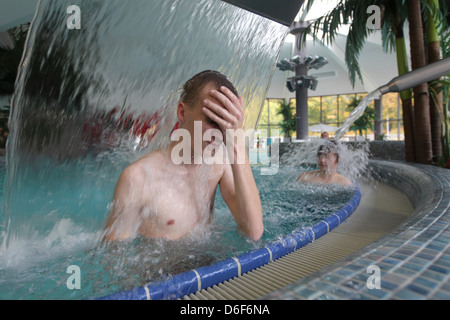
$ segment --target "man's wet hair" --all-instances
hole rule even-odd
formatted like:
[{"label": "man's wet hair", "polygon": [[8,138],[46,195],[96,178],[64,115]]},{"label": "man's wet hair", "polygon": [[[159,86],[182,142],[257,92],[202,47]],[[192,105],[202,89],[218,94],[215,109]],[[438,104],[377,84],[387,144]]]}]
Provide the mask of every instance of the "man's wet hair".
[{"label": "man's wet hair", "polygon": [[180,97],[180,101],[185,103],[192,104],[197,99],[201,89],[208,83],[213,83],[218,89],[222,86],[224,86],[234,93],[238,97],[238,93],[236,89],[229,79],[224,75],[217,71],[211,70],[205,70],[195,75],[184,84],[182,88],[182,92]]},{"label": "man's wet hair", "polygon": [[317,156],[320,157],[320,155],[324,154],[326,155],[330,153],[331,152],[335,154],[338,162],[340,160],[339,151],[339,147],[336,141],[334,140],[329,140],[324,143],[325,144],[320,145],[317,152]]}]

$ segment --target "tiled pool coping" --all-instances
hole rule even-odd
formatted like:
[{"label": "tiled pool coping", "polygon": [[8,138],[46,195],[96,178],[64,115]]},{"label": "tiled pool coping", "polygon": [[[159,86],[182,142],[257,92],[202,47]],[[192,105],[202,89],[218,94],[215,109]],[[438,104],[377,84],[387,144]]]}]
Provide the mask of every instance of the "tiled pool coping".
[{"label": "tiled pool coping", "polygon": [[[376,179],[400,190],[409,198],[414,207],[414,211],[408,219],[391,233],[357,252],[340,261],[268,295],[262,299],[450,299],[450,216],[449,212],[450,194],[450,170],[424,165],[371,160],[370,167],[372,174]],[[368,284],[376,284],[377,272],[368,269],[369,265],[379,267],[380,288],[369,289]]]},{"label": "tiled pool coping", "polygon": [[278,259],[322,237],[338,226],[348,218],[356,209],[360,203],[361,195],[359,187],[355,186],[351,199],[342,207],[311,227],[304,228],[300,227],[294,230],[289,234],[280,239],[276,239],[269,243],[265,246],[251,251],[235,257],[229,258],[207,266],[203,266],[186,272],[175,275],[166,280],[158,281],[156,280],[142,286],[122,291],[107,296],[96,298],[102,300],[169,300],[178,299],[182,297],[213,286],[223,282],[242,275]]}]

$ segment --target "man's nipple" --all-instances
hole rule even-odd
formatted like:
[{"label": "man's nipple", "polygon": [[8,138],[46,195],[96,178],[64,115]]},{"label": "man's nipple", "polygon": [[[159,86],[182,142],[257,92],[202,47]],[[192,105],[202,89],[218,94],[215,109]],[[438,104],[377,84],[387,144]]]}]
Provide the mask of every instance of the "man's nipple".
[{"label": "man's nipple", "polygon": [[169,224],[169,226],[174,224],[175,222],[176,221],[172,219],[168,221],[167,224],[168,226]]}]

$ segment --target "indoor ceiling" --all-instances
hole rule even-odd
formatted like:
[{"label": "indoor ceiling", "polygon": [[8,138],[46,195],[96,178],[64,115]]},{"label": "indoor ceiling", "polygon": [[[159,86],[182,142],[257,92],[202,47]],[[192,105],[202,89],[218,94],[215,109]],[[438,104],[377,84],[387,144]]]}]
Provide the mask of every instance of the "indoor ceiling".
[{"label": "indoor ceiling", "polygon": [[[320,96],[342,94],[370,92],[385,84],[398,75],[396,61],[395,53],[385,53],[382,48],[381,43],[381,35],[379,31],[370,36],[359,57],[359,62],[363,79],[363,83],[357,78],[354,88],[351,84],[344,58],[345,52],[346,35],[338,35],[333,44],[327,46],[309,39],[306,44],[307,50],[307,55],[324,57],[328,60],[328,64],[317,70],[313,69],[309,70],[309,75],[317,77],[318,83],[316,90],[309,90],[309,96]],[[275,70],[271,84],[268,91],[267,98],[295,98],[295,93],[289,92],[286,86],[286,78],[294,76],[294,72]],[[279,60],[292,58],[296,53],[295,42],[285,42],[281,52]]]},{"label": "indoor ceiling", "polygon": [[[397,75],[396,59],[395,55],[384,53],[381,46],[381,36],[379,32],[372,35],[368,40],[362,52],[359,60],[363,77],[363,85],[357,78],[357,82],[353,88],[349,80],[347,69],[344,62],[345,42],[345,35],[339,35],[333,45],[328,46],[309,40],[307,44],[307,54],[313,56],[322,56],[328,59],[328,64],[318,70],[311,70],[309,74],[318,77],[318,85],[315,91],[309,90],[309,96],[343,94],[357,92],[369,92],[384,84]],[[2,0],[0,4],[0,41],[2,41],[1,33],[10,28],[32,20],[38,0],[19,0],[9,1]],[[293,76],[293,72],[283,72],[277,69],[274,74],[267,94],[267,98],[285,98],[294,97],[294,93],[288,91],[285,84],[288,77]],[[285,41],[280,56],[280,60],[284,58],[290,59],[295,53],[295,42]],[[300,12],[299,17],[310,19],[324,11],[324,9],[316,6],[307,15]]]}]

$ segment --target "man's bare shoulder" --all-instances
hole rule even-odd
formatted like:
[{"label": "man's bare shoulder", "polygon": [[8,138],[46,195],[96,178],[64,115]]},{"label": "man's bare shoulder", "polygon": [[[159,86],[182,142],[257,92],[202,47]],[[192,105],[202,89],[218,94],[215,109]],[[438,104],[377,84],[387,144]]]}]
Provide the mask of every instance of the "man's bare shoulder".
[{"label": "man's bare shoulder", "polygon": [[352,185],[352,182],[346,177],[342,175],[338,174],[337,177],[336,181],[339,185],[340,184],[344,186],[347,186]]},{"label": "man's bare shoulder", "polygon": [[168,151],[163,149],[158,149],[160,150],[155,150],[148,153],[135,162],[135,163],[140,164],[146,164],[159,163],[164,160],[165,162],[166,160]]},{"label": "man's bare shoulder", "polygon": [[317,177],[319,172],[317,171],[304,171],[306,172],[302,172],[297,178],[296,181],[308,182],[311,180],[315,180]]},{"label": "man's bare shoulder", "polygon": [[163,167],[166,159],[165,158],[163,152],[159,151],[153,151],[147,154],[141,158],[127,166],[123,171],[120,178],[122,180],[128,181],[136,183],[143,183],[149,178],[150,178],[157,173],[161,167]]}]

